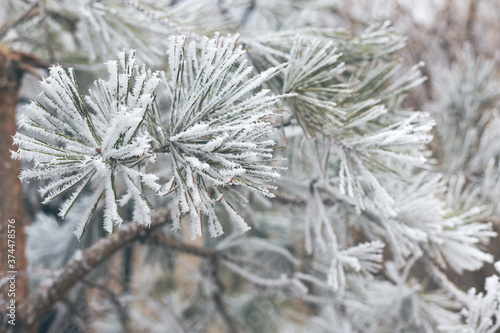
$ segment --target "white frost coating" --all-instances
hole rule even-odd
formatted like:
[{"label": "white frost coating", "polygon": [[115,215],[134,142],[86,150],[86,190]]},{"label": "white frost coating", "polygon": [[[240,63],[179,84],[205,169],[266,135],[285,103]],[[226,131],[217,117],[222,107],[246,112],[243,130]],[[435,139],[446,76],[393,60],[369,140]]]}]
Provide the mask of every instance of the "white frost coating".
[{"label": "white frost coating", "polygon": [[476,294],[476,289],[472,288],[469,290],[468,295],[469,300],[460,313],[465,318],[465,323],[462,323],[454,325],[441,325],[437,328],[442,332],[451,332],[496,333],[500,328],[500,323],[496,320],[500,315],[500,281],[499,277],[494,275],[485,279],[485,292],[480,292]]},{"label": "white frost coating", "polygon": [[69,198],[61,205],[60,210],[58,215],[63,218],[67,215],[70,209],[71,209],[75,202],[81,194],[83,190],[87,185],[93,175],[92,171],[90,171],[89,174],[85,175],[80,181],[81,182],[79,186],[72,194],[70,198]]},{"label": "white frost coating", "polygon": [[200,123],[201,124],[197,124],[178,134],[169,138],[170,141],[173,142],[177,141],[180,139],[184,139],[197,138],[195,137],[206,135],[210,133],[211,132],[207,131],[207,130],[209,126],[208,124]]},{"label": "white frost coating", "polygon": [[[27,115],[21,118],[21,126],[30,134],[36,134],[36,139],[26,134],[17,133],[13,140],[19,147],[18,151],[11,154],[13,158],[36,161],[35,166],[22,172],[21,176],[26,180],[43,179],[54,180],[39,191],[46,203],[65,194],[69,194],[69,198],[62,204],[59,215],[65,217],[80,196],[89,187],[97,188],[75,233],[79,239],[88,225],[101,197],[104,199],[104,229],[108,232],[112,232],[113,226],[122,223],[117,202],[123,204],[127,202],[129,197],[134,199],[133,217],[141,224],[150,224],[149,216],[152,208],[130,177],[156,192],[161,188],[157,176],[140,171],[144,161],[155,161],[152,143],[153,139],[147,129],[149,122],[159,123],[153,110],[155,97],[154,92],[160,81],[157,74],[139,70],[135,62],[134,51],[119,53],[119,62],[110,60],[107,64],[109,75],[108,81],[100,80],[94,81],[94,88],[85,99],[78,90],[75,75],[71,68],[67,72],[58,65],[50,69],[50,76],[41,82],[43,103],[37,102],[31,103],[27,109]],[[124,182],[130,186],[125,197],[120,199],[121,187],[115,184]]]},{"label": "white frost coating", "polygon": [[[168,51],[169,73],[164,78],[171,94],[170,135],[169,141],[172,146],[172,160],[173,178],[159,191],[163,194],[173,191],[181,214],[189,213],[192,227],[191,233],[192,237],[201,235],[200,214],[208,217],[208,230],[212,238],[222,233],[222,227],[214,208],[218,202],[222,203],[237,229],[242,232],[249,229],[243,218],[232,209],[224,193],[232,191],[227,187],[235,185],[246,187],[266,197],[272,197],[271,188],[264,183],[276,180],[280,175],[268,163],[273,156],[271,148],[275,143],[267,137],[272,134],[273,128],[268,120],[275,116],[269,108],[278,101],[279,97],[271,94],[269,90],[263,89],[252,95],[254,91],[284,68],[284,65],[271,68],[248,79],[252,69],[246,66],[247,60],[240,60],[245,51],[238,44],[238,36],[209,38],[198,53],[192,43],[187,45],[184,37],[176,36],[169,39],[170,46]],[[219,195],[213,195],[214,189]]]},{"label": "white frost coating", "polygon": [[203,171],[208,171],[210,167],[206,162],[202,162],[198,159],[197,158],[192,156],[184,157],[186,158],[184,159],[196,169]]},{"label": "white frost coating", "polygon": [[223,203],[224,207],[229,215],[231,220],[235,225],[239,231],[239,232],[243,233],[251,229],[251,228],[244,220],[240,215],[238,215],[236,211],[231,207],[229,205],[226,201],[223,201]]},{"label": "white frost coating", "polygon": [[[382,268],[383,254],[384,243],[380,241],[373,241],[360,244],[349,248],[340,252],[340,261],[345,265],[349,265],[357,271],[364,269],[371,273],[376,273]],[[348,257],[357,259],[355,261],[350,261]]]},{"label": "white frost coating", "polygon": [[159,179],[157,175],[153,174],[149,174],[130,168],[123,168],[123,171],[129,175],[130,177],[140,179],[140,180],[143,184],[151,189],[156,192],[160,192],[162,186],[158,183]]},{"label": "white frost coating", "polygon": [[499,274],[500,272],[500,261],[498,261],[494,263],[494,267]]},{"label": "white frost coating", "polygon": [[[147,200],[150,194],[171,195],[154,201],[171,208],[173,230],[181,228],[181,221],[191,228],[191,238],[222,235],[225,228],[235,232],[225,238],[227,252],[217,258],[239,264],[233,269],[258,284],[268,285],[262,297],[271,292],[273,305],[294,296],[314,305],[314,314],[284,324],[254,297],[230,299],[235,311],[257,306],[279,331],[294,331],[293,325],[320,322],[322,327],[304,327],[305,331],[375,332],[410,331],[435,332],[436,322],[464,324],[455,331],[492,332],[498,331],[498,279],[488,279],[485,293],[463,296],[441,272],[473,270],[494,259],[483,247],[494,234],[488,218],[500,212],[499,122],[494,115],[500,90],[490,85],[481,93],[485,69],[495,73],[493,66],[472,66],[470,79],[454,76],[449,84],[458,86],[451,100],[435,108],[435,116],[445,118],[437,132],[441,137],[443,151],[431,156],[426,147],[433,121],[424,113],[400,110],[405,92],[422,82],[417,65],[404,74],[392,54],[404,41],[386,26],[368,31],[359,38],[342,32],[311,27],[321,1],[305,7],[301,21],[287,15],[293,6],[283,0],[269,0],[250,15],[254,20],[270,9],[285,17],[287,27],[298,23],[308,28],[244,35],[248,58],[235,37],[202,38],[202,43],[187,43],[184,36],[169,37],[167,72],[160,74],[168,89],[167,96],[156,96],[159,78],[144,67],[137,69],[133,53],[124,52],[107,65],[109,76],[97,81],[86,99],[74,93],[74,71],[65,74],[54,69],[45,83],[45,102],[30,104],[20,124],[25,132],[14,139],[19,148],[13,157],[35,162],[21,173],[25,180],[48,179],[40,193],[46,202],[56,198],[68,199],[61,206],[62,217],[71,209],[84,219],[76,233],[81,237],[95,207],[103,218],[108,232],[119,219],[118,208],[132,209],[135,222],[149,224],[152,207]],[[86,1],[84,17],[91,17],[96,27],[125,10],[154,8],[126,0],[129,8],[115,8],[106,2]],[[160,10],[179,12],[179,23],[185,19],[181,9],[193,9],[196,1],[186,0]],[[276,192],[270,183],[278,178],[277,168],[286,157],[290,167]],[[163,330],[141,319],[139,311],[131,311],[135,323],[151,327],[150,331]],[[247,240],[239,233],[249,229],[249,223],[262,240]],[[448,297],[453,294],[465,306],[461,316],[448,310],[458,305]],[[420,283],[420,267],[431,271],[432,284]],[[217,293],[217,285],[196,275],[197,282]],[[382,268],[383,244],[379,240],[386,241],[388,257]],[[69,218],[60,225],[73,230],[77,225]],[[220,3],[219,11],[232,17],[234,10],[224,13],[228,2]],[[249,194],[251,190],[265,197],[278,196],[276,201]],[[91,201],[82,200],[88,190],[94,190]],[[273,139],[286,146],[275,152]],[[64,253],[65,246],[57,245],[52,253]],[[104,28],[104,43],[114,41]],[[283,129],[283,136],[273,134],[273,127]],[[432,174],[421,178],[422,169],[430,169]],[[452,181],[438,171],[459,177]],[[436,89],[435,100],[447,89]],[[439,163],[424,164],[429,156]],[[242,211],[239,203],[252,203]],[[41,235],[54,235],[45,227]],[[207,240],[209,244],[221,244],[219,240]],[[111,15],[93,15],[92,10]],[[305,285],[313,285],[307,296]],[[51,229],[57,228],[59,223],[54,220]],[[273,105],[283,96],[275,111]]]},{"label": "white frost coating", "polygon": [[190,237],[192,241],[198,237],[202,236],[202,218],[200,214],[195,207],[193,203],[189,203],[190,217]]},{"label": "white frost coating", "polygon": [[137,222],[142,225],[149,226],[151,223],[151,210],[152,208],[147,200],[138,188],[131,179],[128,177],[124,180],[131,193],[131,197],[134,201],[133,220]]},{"label": "white frost coating", "polygon": [[[115,190],[113,189],[113,185],[111,181],[106,181],[105,186],[105,200],[104,219],[103,223],[104,225],[104,229],[110,234],[112,233],[114,225],[120,225],[122,222],[122,220],[118,213],[118,206],[116,200]],[[106,177],[106,178],[111,180],[111,177]]]},{"label": "white frost coating", "polygon": [[98,201],[102,194],[103,193],[105,184],[104,183],[100,183],[99,187],[95,190],[91,197],[89,201],[91,204],[84,213],[82,217],[81,221],[78,225],[74,233],[77,238],[80,239],[83,235],[93,214],[96,205],[97,205]]},{"label": "white frost coating", "polygon": [[202,149],[204,151],[208,153],[209,153],[220,147],[227,138],[228,138],[229,134],[224,132],[221,136],[218,136],[214,139],[208,142]]}]

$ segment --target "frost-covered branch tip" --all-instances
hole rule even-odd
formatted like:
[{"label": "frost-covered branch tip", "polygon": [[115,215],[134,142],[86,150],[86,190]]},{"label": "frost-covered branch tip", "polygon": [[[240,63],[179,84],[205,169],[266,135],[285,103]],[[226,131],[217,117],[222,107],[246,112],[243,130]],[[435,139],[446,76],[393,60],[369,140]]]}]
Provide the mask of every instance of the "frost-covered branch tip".
[{"label": "frost-covered branch tip", "polygon": [[95,90],[84,98],[79,90],[73,68],[66,71],[60,66],[55,66],[50,69],[50,76],[41,82],[43,92],[41,101],[32,102],[27,108],[27,115],[21,117],[19,125],[27,134],[17,133],[14,137],[14,142],[19,149],[11,154],[13,158],[34,162],[33,167],[23,170],[20,177],[25,180],[51,180],[46,186],[40,188],[39,192],[46,203],[67,194],[58,214],[64,218],[87,187],[93,189],[92,200],[75,233],[79,239],[84,233],[101,198],[105,200],[104,219],[104,229],[111,233],[114,225],[120,225],[122,221],[118,205],[119,199],[115,185],[119,179],[128,183],[128,193],[119,201],[122,205],[131,198],[135,201],[134,219],[145,225],[149,225],[152,206],[141,192],[141,183],[157,191],[161,187],[156,183],[157,177],[140,171],[140,162],[147,158],[154,158],[148,124],[157,115],[153,112],[155,96],[154,92],[160,82],[157,73],[152,74],[136,66],[134,53],[121,52],[118,61],[107,62],[109,77],[108,81],[98,80],[94,83]]},{"label": "frost-covered branch tip", "polygon": [[[161,81],[160,76],[136,65],[134,53],[121,52],[118,61],[107,62],[109,80],[95,80],[93,90],[84,98],[79,92],[73,69],[66,71],[59,65],[51,68],[49,77],[42,82],[43,102],[31,102],[19,124],[27,134],[17,133],[14,138],[18,150],[12,153],[13,158],[34,161],[34,166],[22,171],[21,178],[29,181],[47,179],[51,181],[39,190],[45,204],[68,193],[58,215],[65,217],[79,196],[89,187],[93,190],[91,203],[75,233],[81,238],[102,197],[104,203],[104,229],[111,233],[114,225],[123,223],[119,207],[134,201],[133,219],[148,226],[153,207],[144,194],[143,188],[148,188],[161,195],[176,193],[172,200],[174,228],[180,227],[180,215],[190,213],[192,238],[202,235],[202,214],[207,217],[210,236],[222,235],[222,227],[215,212],[215,203],[219,201],[239,230],[246,231],[249,227],[228,201],[247,201],[232,185],[248,188],[270,198],[272,186],[265,184],[280,177],[271,163],[274,142],[268,138],[273,130],[271,123],[274,113],[270,107],[280,98],[264,90],[256,90],[267,80],[279,72],[284,65],[269,69],[250,78],[251,69],[242,58],[244,51],[238,44],[238,36],[223,38],[205,39],[200,51],[194,42],[187,44],[184,36],[171,36],[168,54],[169,73],[162,73],[171,103],[168,124],[162,123],[156,103],[157,89]],[[171,158],[171,179],[161,187],[157,175],[144,171],[148,162],[155,162],[158,153],[169,153]]]},{"label": "frost-covered branch tip", "polygon": [[213,238],[223,233],[221,225],[215,211],[215,203],[220,202],[238,229],[245,232],[249,227],[240,215],[238,215],[227,199],[247,201],[233,189],[234,185],[251,189],[264,196],[271,197],[270,186],[265,182],[276,180],[279,176],[274,165],[270,165],[274,142],[268,138],[273,129],[270,121],[274,116],[274,112],[269,108],[280,98],[265,90],[257,90],[261,85],[279,72],[284,66],[273,67],[250,78],[252,69],[243,58],[244,50],[238,44],[238,36],[218,37],[206,41],[199,52],[193,42],[186,44],[186,39],[181,36],[171,37],[168,54],[169,62],[169,72],[165,79],[172,99],[170,118],[170,134],[169,141],[171,146],[173,175],[171,179],[164,187],[165,192],[175,191],[176,196],[173,202],[173,212],[174,228],[180,227],[180,216],[189,212],[191,220],[191,236],[194,238],[202,234],[202,215],[207,216],[209,233]]}]

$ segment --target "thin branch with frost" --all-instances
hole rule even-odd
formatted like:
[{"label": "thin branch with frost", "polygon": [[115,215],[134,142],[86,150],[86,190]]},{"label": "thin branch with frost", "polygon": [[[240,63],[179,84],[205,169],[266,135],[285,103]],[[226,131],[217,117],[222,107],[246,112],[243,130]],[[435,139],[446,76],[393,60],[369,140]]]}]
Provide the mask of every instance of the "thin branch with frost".
[{"label": "thin branch with frost", "polygon": [[260,251],[268,251],[276,253],[282,256],[292,263],[293,265],[298,266],[300,265],[301,261],[297,258],[285,248],[263,240],[258,238],[252,237],[247,238],[240,238],[225,242],[221,242],[216,248],[217,250],[222,251],[235,247],[242,248],[248,251],[254,248]]},{"label": "thin branch with frost", "polygon": [[158,215],[159,217],[148,227],[135,223],[130,223],[123,227],[111,236],[104,238],[69,261],[52,280],[36,291],[31,293],[27,299],[19,308],[19,317],[29,326],[34,324],[44,314],[71,288],[98,265],[119,249],[131,242],[145,237],[152,231],[168,222],[168,219],[163,219],[162,216],[168,216],[168,210]]},{"label": "thin branch with frost", "polygon": [[295,294],[300,295],[308,293],[308,288],[298,279],[295,277],[287,277],[286,275],[282,275],[277,278],[273,278],[263,277],[253,273],[229,261],[223,260],[222,259],[222,263],[226,266],[232,271],[236,273],[247,280],[253,284],[263,286],[279,288],[291,289]]}]

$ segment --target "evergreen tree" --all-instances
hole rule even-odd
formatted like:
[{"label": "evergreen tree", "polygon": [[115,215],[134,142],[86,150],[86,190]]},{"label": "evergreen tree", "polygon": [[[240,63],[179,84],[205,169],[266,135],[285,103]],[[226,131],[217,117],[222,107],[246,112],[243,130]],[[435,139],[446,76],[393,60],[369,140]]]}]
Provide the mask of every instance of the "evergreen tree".
[{"label": "evergreen tree", "polygon": [[20,176],[28,196],[36,191],[48,208],[32,212],[35,221],[27,230],[28,277],[32,287],[27,297],[18,303],[17,326],[27,331],[51,331],[162,332],[218,331],[409,332],[495,332],[499,326],[500,282],[498,274],[486,279],[484,292],[463,290],[451,280],[465,271],[476,271],[498,259],[484,247],[496,234],[493,223],[500,209],[498,83],[494,74],[494,63],[474,55],[473,46],[466,45],[450,70],[441,69],[425,111],[414,111],[406,97],[425,82],[423,62],[408,67],[403,59],[407,40],[388,23],[373,24],[360,31],[347,32],[327,24],[337,14],[321,1],[134,1],[42,1],[8,1],[2,6],[13,18],[0,28],[1,41],[14,51],[32,54],[53,63],[40,84],[41,94],[20,110],[11,158],[24,161]]}]

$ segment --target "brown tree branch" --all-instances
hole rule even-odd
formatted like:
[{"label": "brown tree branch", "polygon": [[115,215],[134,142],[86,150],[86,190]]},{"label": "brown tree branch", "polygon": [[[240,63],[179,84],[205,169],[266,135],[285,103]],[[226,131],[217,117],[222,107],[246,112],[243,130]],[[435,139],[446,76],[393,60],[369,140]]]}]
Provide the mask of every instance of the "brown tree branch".
[{"label": "brown tree branch", "polygon": [[[222,260],[243,265],[255,265],[253,263],[241,258],[237,258],[214,249],[200,247],[189,245],[177,240],[158,233],[151,233],[151,231],[167,223],[168,219],[162,218],[162,216],[169,216],[169,210],[166,210],[156,217],[149,228],[133,223],[128,224],[110,236],[103,239],[89,248],[83,251],[82,255],[70,260],[56,277],[47,285],[31,293],[27,299],[19,306],[18,315],[21,322],[25,327],[31,328],[36,325],[38,320],[59,300],[64,296],[66,292],[82,280],[83,277],[119,249],[134,241],[147,237],[150,242],[158,244],[180,252],[214,260]],[[220,306],[221,302],[220,295],[213,299]],[[227,316],[224,316],[227,324]]]},{"label": "brown tree branch", "polygon": [[272,273],[277,273],[257,262],[241,258],[236,257],[218,250],[196,246],[186,244],[180,241],[162,234],[155,233],[149,236],[148,241],[155,244],[166,247],[172,250],[177,251],[207,259],[225,261],[244,266],[248,266]]},{"label": "brown tree branch", "polygon": [[79,282],[82,278],[116,251],[130,242],[144,238],[153,230],[167,223],[168,219],[164,217],[169,215],[169,210],[165,210],[160,214],[155,217],[150,227],[145,227],[135,223],[128,224],[110,236],[101,240],[89,248],[83,251],[82,256],[71,259],[57,276],[47,285],[31,293],[29,297],[19,307],[18,315],[22,323],[28,327],[32,327],[66,292]]},{"label": "brown tree branch", "polygon": [[[89,248],[83,251],[81,256],[71,259],[56,277],[47,285],[35,291],[19,306],[18,315],[23,325],[31,329],[45,313],[88,273],[119,249],[134,241],[148,237],[148,241],[178,251],[216,261],[222,260],[242,265],[255,266],[255,263],[241,258],[237,258],[217,250],[190,245],[159,233],[151,233],[151,231],[167,223],[168,219],[162,217],[169,215],[169,210],[165,210],[160,215],[155,217],[149,229],[134,222],[128,224],[110,236],[103,239]],[[220,296],[217,292],[214,296],[214,300],[219,309],[227,310]],[[234,331],[234,321],[227,315],[222,316],[230,331]],[[221,313],[227,314],[226,310]]]},{"label": "brown tree branch", "polygon": [[283,192],[274,191],[275,198],[274,196],[273,201],[276,201],[281,204],[290,204],[296,206],[305,206],[306,204],[306,199],[302,197],[290,195]]},{"label": "brown tree branch", "polygon": [[7,34],[10,29],[14,28],[25,21],[34,16],[33,14],[36,12],[36,8],[37,8],[40,2],[40,0],[35,0],[25,11],[21,13],[13,19],[7,22],[3,25],[0,28],[0,40]]},{"label": "brown tree branch", "polygon": [[[0,235],[0,274],[4,275],[7,271],[9,276],[17,272],[26,270],[27,264],[25,253],[25,235],[24,228],[27,223],[23,205],[23,192],[21,183],[18,177],[21,165],[19,161],[10,160],[10,150],[14,148],[12,136],[17,132],[16,115],[19,99],[19,90],[24,72],[19,55],[0,43]],[[19,277],[15,283],[16,287],[14,299],[17,303],[22,303],[28,292],[28,285],[26,277]],[[7,299],[6,287],[0,295],[0,302]],[[8,230],[10,235],[15,237],[8,239]]]},{"label": "brown tree branch", "polygon": [[179,251],[184,253],[189,254],[200,257],[205,258],[215,259],[223,255],[219,252],[213,249],[189,245],[170,237],[160,234],[154,234],[150,236],[149,241],[158,245],[166,247],[170,249]]},{"label": "brown tree branch", "polygon": [[[258,271],[262,274],[261,279],[270,281],[278,278],[283,274],[277,271],[273,268],[256,261],[250,260],[245,258],[237,257],[219,250],[189,245],[167,236],[158,233],[156,234],[152,234],[148,239],[149,242],[154,243],[158,245],[167,247],[175,251],[179,251],[188,254],[211,260],[212,262],[223,263],[228,267],[233,267],[231,266],[239,267],[240,270],[246,270],[240,267],[247,267],[251,272]],[[231,269],[231,272],[242,275],[237,271]],[[262,277],[265,275],[269,277]]]}]

